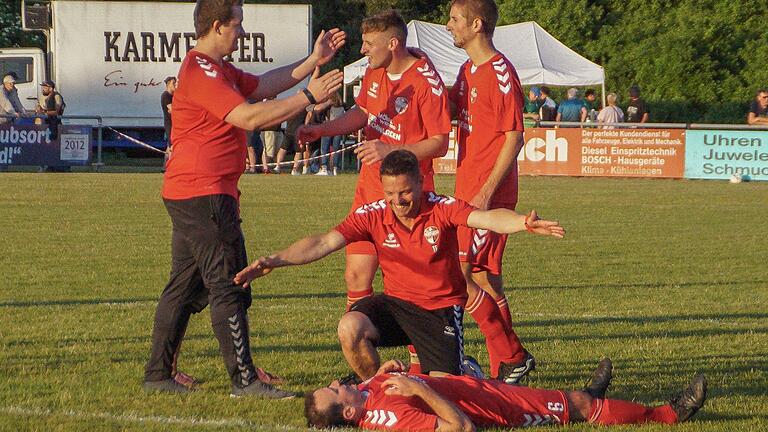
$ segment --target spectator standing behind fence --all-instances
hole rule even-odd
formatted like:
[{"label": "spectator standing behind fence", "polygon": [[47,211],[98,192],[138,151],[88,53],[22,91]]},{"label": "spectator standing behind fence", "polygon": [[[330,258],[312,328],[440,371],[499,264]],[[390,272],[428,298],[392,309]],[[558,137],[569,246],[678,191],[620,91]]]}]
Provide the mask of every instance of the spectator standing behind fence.
[{"label": "spectator standing behind fence", "polygon": [[[597,117],[597,121],[600,123],[619,123],[624,121],[624,112],[617,105],[617,95],[614,93],[609,93],[606,98],[607,103],[608,105],[600,111]],[[613,126],[604,126],[605,129],[613,129]]]},{"label": "spectator standing behind fence", "polygon": [[567,92],[567,100],[562,102],[557,110],[556,122],[581,122],[586,116],[587,111],[582,101],[578,97],[578,90],[575,88],[570,88]]},{"label": "spectator standing behind fence", "polygon": [[540,121],[554,121],[556,117],[558,106],[556,102],[550,97],[551,93],[550,89],[546,86],[542,86],[540,89],[540,100],[542,101],[540,111]]},{"label": "spectator standing behind fence", "polygon": [[534,86],[529,89],[528,96],[525,102],[523,111],[524,125],[526,127],[534,127],[536,123],[540,120],[540,116],[539,112],[541,107],[545,101],[540,99],[541,91],[539,87]]},{"label": "spectator standing behind fence", "polygon": [[170,149],[172,144],[171,135],[172,122],[171,117],[173,95],[176,89],[177,79],[172,76],[168,76],[164,81],[166,87],[165,91],[161,95],[160,102],[164,120],[165,138],[168,144],[168,148]]},{"label": "spectator standing behind fence", "polygon": [[51,139],[56,139],[58,136],[58,127],[60,123],[60,117],[63,113],[66,105],[60,93],[55,90],[55,83],[50,80],[46,80],[41,85],[41,89],[42,95],[39,100],[36,109],[37,113],[45,114],[47,117],[46,121],[51,132]]},{"label": "spectator standing behind fence", "polygon": [[[257,130],[246,132],[247,140],[246,139],[247,147],[246,172],[250,174],[254,174],[258,172],[257,167],[259,161],[262,160],[263,147],[263,143],[261,139],[261,131]],[[250,103],[254,103],[254,101],[249,101]]]},{"label": "spectator standing behind fence", "polygon": [[640,89],[636,84],[629,88],[630,102],[626,112],[626,121],[629,123],[645,123],[649,121],[650,110],[644,100],[640,96]]},{"label": "spectator standing behind fence", "polygon": [[[323,156],[320,169],[315,175],[337,175],[341,159],[341,153],[336,154],[331,157],[325,156],[330,152],[336,152],[340,147],[343,136],[339,135],[335,136],[326,136],[321,138],[321,153]],[[340,96],[336,92],[329,101],[330,103],[326,117],[328,121],[332,121],[342,116],[345,112]]]},{"label": "spectator standing behind fence", "polygon": [[276,175],[280,173],[280,165],[288,152],[295,152],[293,168],[291,172],[292,175],[300,175],[300,171],[298,169],[300,160],[303,152],[303,147],[299,147],[296,137],[296,129],[304,124],[307,114],[306,112],[301,112],[292,118],[287,120],[284,135],[284,139],[282,145],[277,154],[277,165],[273,171]]},{"label": "spectator standing behind fence", "polygon": [[586,111],[583,115],[582,122],[589,121],[596,121],[598,113],[599,105],[596,99],[596,94],[594,89],[587,89],[584,94],[583,104]]},{"label": "spectator standing behind fence", "polygon": [[[262,131],[261,137],[264,148],[262,159],[263,167],[263,171],[266,175],[270,173],[269,164],[273,163],[280,149],[283,142],[283,134],[281,124],[277,124]],[[275,166],[272,171],[279,174],[279,167]]]},{"label": "spectator standing behind fence", "polygon": [[[16,80],[14,74],[8,73],[3,78],[3,86],[0,92],[0,116],[15,116],[20,119],[25,114],[25,110],[22,105],[19,99],[17,90],[15,86]],[[11,121],[13,120],[7,117],[2,117],[0,120],[0,124]]]},{"label": "spectator standing behind fence", "polygon": [[768,125],[768,89],[760,89],[757,93],[750,107],[750,110],[747,117],[747,123],[751,125]]}]

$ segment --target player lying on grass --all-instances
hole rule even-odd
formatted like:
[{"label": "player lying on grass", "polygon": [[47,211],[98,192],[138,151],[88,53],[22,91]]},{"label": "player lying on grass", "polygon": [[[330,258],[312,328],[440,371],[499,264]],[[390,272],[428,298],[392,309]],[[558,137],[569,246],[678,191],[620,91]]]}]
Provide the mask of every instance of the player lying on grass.
[{"label": "player lying on grass", "polygon": [[235,282],[247,287],[252,279],[266,274],[276,267],[306,264],[320,259],[352,242],[369,240],[375,248],[383,275],[384,294],[364,298],[353,304],[340,320],[338,334],[345,359],[361,379],[368,379],[376,373],[381,364],[376,347],[414,345],[420,357],[421,373],[463,375],[463,308],[467,299],[466,283],[458,261],[457,226],[468,226],[504,233],[524,231],[561,238],[566,231],[556,222],[540,220],[534,211],[526,216],[507,209],[479,210],[460,200],[422,191],[422,177],[416,156],[408,150],[395,150],[387,155],[381,165],[380,173],[385,199],[361,206],[331,231],[299,240],[286,249],[268,257],[261,257],[235,276]]},{"label": "player lying on grass", "polygon": [[584,389],[577,391],[547,390],[516,386],[493,380],[485,380],[464,376],[434,377],[401,373],[405,366],[397,360],[387,361],[372,379],[359,385],[340,385],[336,380],[329,386],[318,389],[305,397],[305,415],[310,427],[356,426],[365,429],[404,430],[474,431],[476,426],[515,427],[586,422],[602,425],[635,424],[651,422],[670,424],[686,421],[704,405],[707,383],[704,375],[697,375],[686,389],[671,399],[669,404],[656,407],[649,407],[628,401],[604,398],[612,377],[612,363],[606,358],[601,361],[590,382]]}]

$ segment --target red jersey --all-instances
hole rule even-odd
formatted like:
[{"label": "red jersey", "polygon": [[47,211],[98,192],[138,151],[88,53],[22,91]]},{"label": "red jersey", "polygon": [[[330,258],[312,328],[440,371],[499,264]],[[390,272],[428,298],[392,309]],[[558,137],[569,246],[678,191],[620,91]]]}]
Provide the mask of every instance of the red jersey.
[{"label": "red jersey", "polygon": [[460,200],[428,192],[423,195],[420,210],[413,227],[410,231],[399,221],[383,199],[361,206],[334,229],[343,235],[347,243],[362,241],[371,242],[376,250],[383,277],[384,293],[412,303],[424,309],[431,310],[465,304],[467,297],[466,284],[457,259],[458,253],[456,230],[457,226],[465,226],[469,215],[475,208]]},{"label": "red jersey", "polygon": [[[478,379],[466,376],[431,377],[427,375],[407,374],[412,378],[424,382],[444,398],[453,403],[472,420],[476,426],[496,426],[517,427],[552,424],[566,424],[569,420],[567,402],[564,392],[555,390],[545,390],[509,385],[499,381]],[[422,399],[415,397],[391,396],[385,394],[381,384],[391,375],[386,374],[375,377],[357,387],[368,394],[364,406],[365,412],[356,426],[366,429],[421,431],[434,431],[437,426],[437,416]]]},{"label": "red jersey", "polygon": [[[456,106],[458,114],[458,135],[457,140],[459,147],[456,175],[456,197],[470,202],[484,184],[492,170],[505,140],[505,133],[509,131],[523,131],[523,96],[520,82],[516,71],[508,59],[498,52],[489,61],[475,67],[469,59],[461,67],[450,96]],[[502,207],[513,208],[517,202],[518,186],[517,160],[515,158],[511,171],[498,187],[491,201],[491,208]]]},{"label": "red jersey", "polygon": [[190,50],[179,69],[178,86],[175,92],[171,111],[172,119],[173,153],[167,165],[162,192],[165,199],[183,199],[216,194],[226,194],[238,198],[237,182],[244,169],[244,162],[247,155],[245,131],[223,121],[226,116],[256,90],[260,79],[256,76],[242,71],[229,63],[218,64],[202,53]]},{"label": "red jersey", "polygon": [[[364,130],[366,140],[378,139],[388,144],[403,145],[416,143],[435,135],[450,133],[451,123],[446,90],[441,78],[428,58],[421,58],[398,77],[390,77],[384,68],[367,69],[362,81],[361,90],[356,103],[368,113],[368,120]],[[362,165],[352,208],[380,199],[384,196],[379,174],[380,162],[372,165]],[[420,169],[424,177],[424,190],[434,190],[432,159],[420,160]]]}]

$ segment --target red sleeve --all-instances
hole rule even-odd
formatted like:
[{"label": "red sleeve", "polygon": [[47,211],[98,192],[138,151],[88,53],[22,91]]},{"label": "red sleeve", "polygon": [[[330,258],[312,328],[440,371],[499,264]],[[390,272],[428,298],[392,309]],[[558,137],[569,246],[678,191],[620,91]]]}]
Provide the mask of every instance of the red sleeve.
[{"label": "red sleeve", "polygon": [[468,203],[460,199],[450,196],[438,195],[433,192],[427,192],[427,200],[435,205],[435,210],[440,212],[444,219],[454,226],[466,226],[468,217],[470,213],[477,209]]},{"label": "red sleeve", "polygon": [[438,424],[438,417],[434,413],[425,411],[413,405],[414,398],[409,398],[394,396],[384,396],[379,401],[369,408],[360,420],[359,427],[364,429],[375,430],[404,431],[436,431]]},{"label": "red sleeve", "polygon": [[445,196],[445,201],[442,201],[439,205],[449,221],[455,226],[467,226],[467,221],[469,216],[476,208],[472,206],[463,200],[448,196]]},{"label": "red sleeve", "polygon": [[370,213],[358,209],[358,210],[348,215],[334,230],[338,232],[344,237],[347,244],[359,241],[372,241],[370,233]]},{"label": "red sleeve", "polygon": [[516,70],[509,62],[505,62],[507,67],[505,71],[500,71],[496,68],[497,82],[497,91],[492,92],[493,96],[494,112],[504,114],[497,116],[496,132],[518,131],[523,132],[524,128],[523,123],[523,95],[521,85]]},{"label": "red sleeve", "polygon": [[259,85],[260,79],[258,76],[245,71],[240,70],[235,68],[238,72],[238,87],[240,90],[242,95],[247,98],[256,91]]},{"label": "red sleeve", "polygon": [[185,79],[191,82],[186,85],[195,90],[188,93],[191,102],[208,111],[217,118],[222,120],[237,106],[246,101],[245,97],[234,88],[224,69],[202,57],[195,56],[191,59]]},{"label": "red sleeve", "polygon": [[451,130],[451,125],[450,112],[448,108],[448,93],[438,73],[426,63],[422,68],[416,69],[423,74],[426,80],[422,86],[418,100],[419,112],[422,116],[422,120],[428,137],[440,134],[449,134]]}]

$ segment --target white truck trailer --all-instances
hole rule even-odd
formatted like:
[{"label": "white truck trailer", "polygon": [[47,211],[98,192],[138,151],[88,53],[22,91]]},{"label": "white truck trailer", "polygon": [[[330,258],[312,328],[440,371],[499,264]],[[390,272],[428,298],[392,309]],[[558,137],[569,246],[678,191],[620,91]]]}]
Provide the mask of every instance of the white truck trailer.
[{"label": "white truck trailer", "polygon": [[[40,83],[46,79],[54,80],[66,103],[66,116],[100,116],[105,126],[135,130],[162,128],[162,113],[160,107],[160,96],[165,89],[164,78],[175,75],[187,51],[195,46],[193,18],[194,2],[124,1],[80,1],[58,0],[32,2],[22,1],[22,16],[24,29],[44,31],[47,39],[47,52],[37,48],[0,48],[0,73],[15,72],[19,77],[17,83],[20,99],[27,109],[33,110],[40,95]],[[258,74],[278,66],[291,63],[309,54],[312,45],[311,5],[260,5],[246,4],[244,8],[244,26],[246,34],[240,39],[238,49],[232,54],[234,64],[247,71]]]}]

